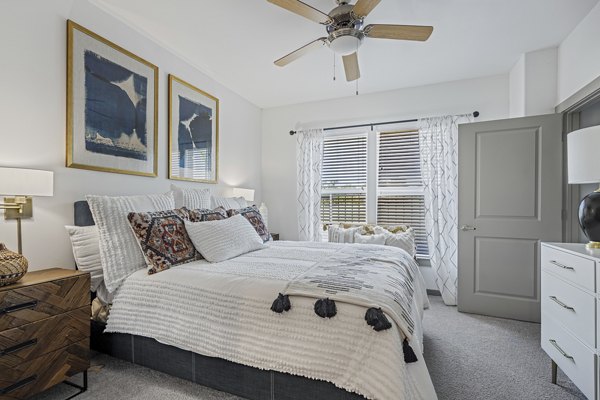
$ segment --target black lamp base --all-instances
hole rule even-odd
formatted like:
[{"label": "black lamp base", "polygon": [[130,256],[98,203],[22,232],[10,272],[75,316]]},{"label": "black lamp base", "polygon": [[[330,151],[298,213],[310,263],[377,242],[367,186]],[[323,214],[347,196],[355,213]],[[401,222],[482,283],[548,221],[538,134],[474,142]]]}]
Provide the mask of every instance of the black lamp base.
[{"label": "black lamp base", "polygon": [[595,191],[584,197],[579,206],[579,223],[581,228],[590,241],[587,245],[588,248],[593,249],[600,249],[600,191]]}]

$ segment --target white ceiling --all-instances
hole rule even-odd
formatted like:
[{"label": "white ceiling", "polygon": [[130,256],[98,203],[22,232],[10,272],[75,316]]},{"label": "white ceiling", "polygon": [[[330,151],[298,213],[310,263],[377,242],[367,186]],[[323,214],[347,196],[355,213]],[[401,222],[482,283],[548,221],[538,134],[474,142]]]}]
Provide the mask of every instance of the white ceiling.
[{"label": "white ceiling", "polygon": [[[354,95],[355,85],[345,81],[341,60],[337,60],[337,80],[333,81],[333,54],[326,46],[283,68],[274,66],[274,60],[319,37],[325,36],[324,27],[273,5],[265,0],[173,0],[166,1],[129,0],[98,0],[108,11],[128,21],[191,62],[213,78],[258,106],[264,108]],[[358,52],[362,77],[358,82],[361,94],[455,80],[507,73],[522,53],[558,45],[599,0],[382,0],[380,4],[366,19],[366,23],[385,23],[433,25],[435,29],[429,41],[422,43],[367,38]],[[336,5],[333,0],[305,0],[311,5],[327,12]]]}]

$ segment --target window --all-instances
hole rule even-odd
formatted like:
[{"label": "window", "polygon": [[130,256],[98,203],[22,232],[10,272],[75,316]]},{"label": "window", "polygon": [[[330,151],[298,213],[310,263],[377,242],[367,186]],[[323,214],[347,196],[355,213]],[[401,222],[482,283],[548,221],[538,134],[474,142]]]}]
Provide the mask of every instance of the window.
[{"label": "window", "polygon": [[324,224],[345,222],[350,223],[364,223],[369,222],[385,225],[410,225],[415,231],[418,257],[428,258],[428,250],[424,219],[424,197],[420,165],[419,139],[417,130],[404,131],[347,133],[342,132],[327,135],[324,141],[322,184],[321,219]]},{"label": "window", "polygon": [[417,254],[424,257],[428,255],[427,237],[425,229],[423,184],[421,174],[418,130],[410,131],[382,132],[378,134],[378,169],[377,184],[378,188],[377,195],[377,223],[383,225],[405,224],[411,226],[415,231]]},{"label": "window", "polygon": [[325,224],[344,222],[367,222],[367,201],[366,196],[367,174],[367,135],[363,133],[358,135],[329,136],[325,138],[322,169],[321,221]]}]

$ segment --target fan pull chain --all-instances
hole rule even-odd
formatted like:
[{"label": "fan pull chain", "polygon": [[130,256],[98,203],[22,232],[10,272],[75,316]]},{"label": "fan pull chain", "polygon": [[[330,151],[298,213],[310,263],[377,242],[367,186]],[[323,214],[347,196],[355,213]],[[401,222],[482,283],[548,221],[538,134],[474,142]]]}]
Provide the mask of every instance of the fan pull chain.
[{"label": "fan pull chain", "polygon": [[333,81],[337,80],[336,79],[336,55],[334,52],[333,57]]},{"label": "fan pull chain", "polygon": [[356,87],[356,96],[360,95],[359,94],[358,83],[359,79],[356,79],[355,83]]}]

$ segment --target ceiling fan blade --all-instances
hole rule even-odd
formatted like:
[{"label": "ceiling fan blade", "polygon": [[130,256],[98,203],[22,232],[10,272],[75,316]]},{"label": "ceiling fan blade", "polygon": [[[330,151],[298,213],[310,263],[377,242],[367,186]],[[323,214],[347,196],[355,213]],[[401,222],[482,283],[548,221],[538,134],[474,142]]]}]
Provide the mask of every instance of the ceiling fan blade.
[{"label": "ceiling fan blade", "polygon": [[346,78],[348,82],[354,81],[360,78],[360,73],[358,61],[358,57],[356,52],[352,53],[353,54],[343,56],[343,61]]},{"label": "ceiling fan blade", "polygon": [[433,31],[433,26],[394,25],[378,24],[373,24],[365,27],[364,32],[367,37],[402,40],[425,41],[428,39]]},{"label": "ceiling fan blade", "polygon": [[360,17],[364,17],[368,15],[380,2],[382,0],[358,0],[356,4],[354,6],[352,11],[355,16]]},{"label": "ceiling fan blade", "polygon": [[271,3],[283,8],[289,11],[304,17],[318,23],[326,25],[331,22],[331,18],[326,14],[315,8],[298,0],[266,0]]},{"label": "ceiling fan blade", "polygon": [[314,49],[324,45],[326,42],[326,38],[320,38],[294,51],[275,61],[274,64],[281,67],[285,66],[303,56]]}]

